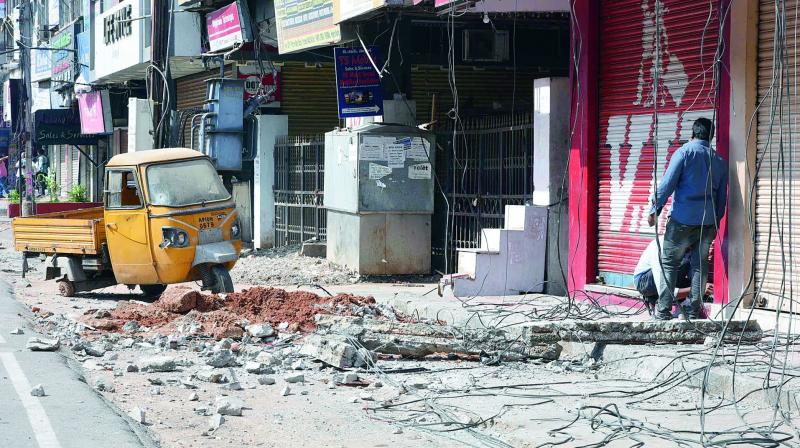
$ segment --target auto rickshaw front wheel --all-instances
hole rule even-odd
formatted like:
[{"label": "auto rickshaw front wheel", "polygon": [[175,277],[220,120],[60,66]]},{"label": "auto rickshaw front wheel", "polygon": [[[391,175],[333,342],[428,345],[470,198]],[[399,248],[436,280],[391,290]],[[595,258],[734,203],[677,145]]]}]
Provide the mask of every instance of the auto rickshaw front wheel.
[{"label": "auto rickshaw front wheel", "polygon": [[59,294],[64,297],[72,297],[76,294],[76,289],[74,284],[71,280],[64,279],[57,281],[59,291]]},{"label": "auto rickshaw front wheel", "polygon": [[213,293],[217,294],[220,293],[230,293],[234,292],[233,283],[230,274],[224,266],[219,265],[211,266],[211,276],[214,283],[211,289]]}]

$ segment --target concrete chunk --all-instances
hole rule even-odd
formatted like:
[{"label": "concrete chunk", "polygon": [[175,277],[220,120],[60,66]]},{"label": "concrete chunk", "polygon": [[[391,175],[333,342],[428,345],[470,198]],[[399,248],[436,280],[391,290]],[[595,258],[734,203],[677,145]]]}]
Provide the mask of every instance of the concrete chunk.
[{"label": "concrete chunk", "polygon": [[244,401],[237,397],[227,396],[229,397],[221,397],[216,400],[215,411],[217,414],[233,416],[241,416],[243,407],[245,406]]},{"label": "concrete chunk", "polygon": [[140,370],[148,372],[168,372],[175,371],[177,367],[176,359],[168,356],[153,356],[140,359],[137,363]]},{"label": "concrete chunk", "polygon": [[211,355],[211,357],[205,362],[211,366],[220,368],[222,367],[237,366],[238,364],[235,357],[231,351],[227,349],[222,349]]},{"label": "concrete chunk", "polygon": [[128,415],[136,422],[140,424],[145,424],[146,422],[146,414],[144,410],[138,407],[135,407],[130,411]]},{"label": "concrete chunk", "polygon": [[37,337],[33,337],[28,340],[25,347],[31,351],[56,351],[60,347],[60,343],[59,339],[52,339]]},{"label": "concrete chunk", "polygon": [[36,386],[31,389],[30,394],[35,397],[43,397],[45,396],[45,392],[43,387],[41,384],[37,384]]}]

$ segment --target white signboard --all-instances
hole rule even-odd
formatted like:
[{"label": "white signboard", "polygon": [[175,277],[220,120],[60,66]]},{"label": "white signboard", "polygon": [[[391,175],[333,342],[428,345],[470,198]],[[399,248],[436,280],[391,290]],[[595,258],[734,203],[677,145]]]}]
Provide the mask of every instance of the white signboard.
[{"label": "white signboard", "polygon": [[100,15],[97,21],[94,31],[95,78],[99,79],[144,62],[149,59],[149,51],[144,57],[143,28],[147,20],[139,19],[142,15],[139,0],[126,0]]},{"label": "white signboard", "polygon": [[59,18],[60,8],[60,4],[61,0],[48,0],[48,6],[46,22],[49,27],[58,26],[60,21]]}]

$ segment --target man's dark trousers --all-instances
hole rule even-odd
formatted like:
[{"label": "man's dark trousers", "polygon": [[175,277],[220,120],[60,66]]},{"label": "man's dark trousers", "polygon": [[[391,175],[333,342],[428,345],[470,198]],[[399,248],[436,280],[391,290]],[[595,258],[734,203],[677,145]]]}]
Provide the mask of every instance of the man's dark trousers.
[{"label": "man's dark trousers", "polygon": [[[699,318],[709,268],[708,253],[716,235],[716,229],[714,225],[699,226],[684,225],[671,218],[667,224],[664,239],[661,258],[666,286],[659,296],[656,311],[657,318],[671,318],[671,312],[675,285],[681,261],[688,248],[692,246],[691,253],[692,262],[691,275],[691,294],[689,298],[691,305],[691,318]],[[658,269],[657,265],[654,269]]]}]

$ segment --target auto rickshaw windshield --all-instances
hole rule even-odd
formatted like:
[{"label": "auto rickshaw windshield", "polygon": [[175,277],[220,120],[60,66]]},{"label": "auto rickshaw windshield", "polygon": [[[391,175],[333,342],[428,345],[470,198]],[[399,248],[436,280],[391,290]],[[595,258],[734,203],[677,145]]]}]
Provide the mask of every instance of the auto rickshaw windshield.
[{"label": "auto rickshaw windshield", "polygon": [[149,166],[146,171],[150,203],[159,206],[178,207],[217,201],[226,200],[231,197],[212,164],[206,159],[193,159],[153,165]]}]

